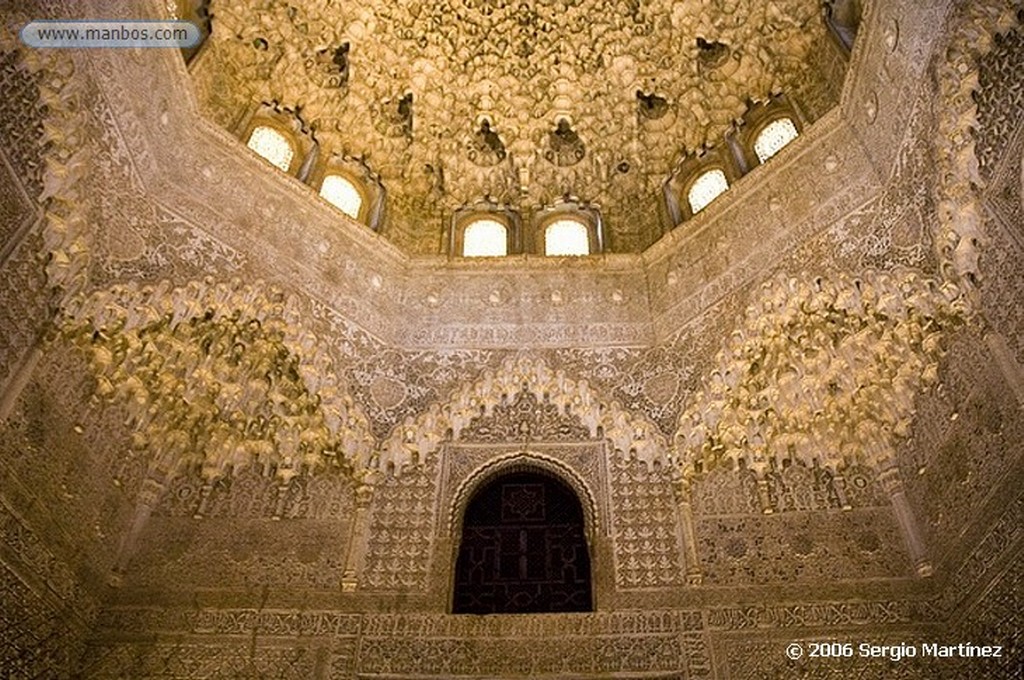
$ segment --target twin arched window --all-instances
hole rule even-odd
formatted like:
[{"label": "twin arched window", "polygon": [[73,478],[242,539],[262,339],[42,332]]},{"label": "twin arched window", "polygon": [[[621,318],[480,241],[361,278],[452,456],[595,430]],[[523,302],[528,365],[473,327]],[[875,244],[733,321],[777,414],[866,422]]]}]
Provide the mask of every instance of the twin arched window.
[{"label": "twin arched window", "polygon": [[[583,256],[591,253],[590,229],[583,221],[571,218],[561,218],[548,223],[543,232],[543,251],[546,256]],[[466,226],[462,235],[462,256],[467,257],[500,257],[509,254],[509,234],[507,225],[492,219],[476,219]],[[247,143],[247,147],[284,172],[291,172],[296,158],[296,147],[287,136],[271,125],[256,125],[251,131]],[[765,163],[800,134],[793,119],[787,116],[780,116],[771,120],[758,131],[752,145],[758,163]],[[364,193],[346,176],[332,173],[324,176],[319,192],[320,196],[354,219],[359,219],[365,200]],[[700,173],[689,184],[686,194],[690,215],[696,215],[730,187],[729,181],[723,169],[714,168]]]},{"label": "twin arched window", "polygon": [[586,224],[577,219],[567,218],[562,218],[549,223],[544,230],[544,252],[546,256],[584,256],[590,254],[590,234]]},{"label": "twin arched window", "polygon": [[[759,163],[764,163],[797,137],[799,133],[793,120],[788,117],[780,117],[771,121],[760,130],[754,140],[753,149]],[[698,213],[729,188],[729,182],[723,170],[716,168],[701,173],[692,182],[687,193],[687,199],[692,214]]]},{"label": "twin arched window", "polygon": [[324,177],[319,194],[323,198],[346,214],[354,219],[359,219],[361,208],[364,202],[363,195],[353,182],[343,175],[335,174],[330,174]]},{"label": "twin arched window", "polygon": [[705,149],[684,159],[663,186],[667,210],[672,223],[677,225],[699,213],[730,188],[732,183],[755,167],[766,162],[801,134],[797,109],[781,95],[768,102],[753,106],[744,117],[744,122],[727,136],[727,143]]},{"label": "twin arched window", "polygon": [[[590,231],[584,222],[571,218],[561,218],[548,223],[543,232],[543,251],[546,256],[583,256],[591,253]],[[467,257],[499,257],[508,255],[509,234],[507,226],[496,220],[483,218],[474,220],[466,226],[462,235],[462,256]],[[290,172],[295,161],[296,153],[295,147],[285,134],[270,125],[257,125],[252,130],[247,141],[247,147],[284,172]],[[772,119],[759,130],[753,142],[753,150],[759,163],[765,163],[799,135],[796,125],[791,117],[783,116]],[[339,174],[326,174],[321,184],[319,195],[354,219],[359,219],[365,201],[363,192],[346,176]],[[688,186],[687,199],[691,215],[697,214],[729,188],[729,182],[723,169],[715,168],[700,173]]]},{"label": "twin arched window", "polygon": [[295,148],[291,141],[282,133],[273,127],[258,124],[251,132],[247,142],[248,147],[273,165],[285,172],[289,172],[295,157]]},{"label": "twin arched window", "polygon": [[375,229],[380,217],[384,191],[378,180],[367,167],[357,160],[336,154],[321,159],[317,142],[301,125],[301,121],[287,113],[266,107],[255,115],[255,122],[250,122],[246,146],[281,171],[297,176],[302,181],[315,187],[319,183],[319,196],[353,219],[360,221]]},{"label": "twin arched window", "polygon": [[467,257],[499,257],[508,255],[508,228],[502,223],[492,219],[483,218],[472,221],[463,232],[463,241],[462,256]]},{"label": "twin arched window", "polygon": [[461,216],[457,214],[453,220],[452,253],[464,257],[500,257],[518,253],[540,252],[547,256],[585,256],[600,250],[600,221],[596,211],[589,207],[573,203],[554,205],[534,215],[532,227],[524,233],[518,213],[489,204],[483,204],[465,210]]}]

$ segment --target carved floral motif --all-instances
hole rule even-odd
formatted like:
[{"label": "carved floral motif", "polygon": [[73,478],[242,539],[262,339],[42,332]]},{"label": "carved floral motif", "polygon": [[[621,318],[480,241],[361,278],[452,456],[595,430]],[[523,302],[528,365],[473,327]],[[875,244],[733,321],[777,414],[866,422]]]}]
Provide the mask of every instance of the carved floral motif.
[{"label": "carved floral motif", "polygon": [[[838,464],[845,444],[862,443],[856,438],[872,434],[832,427],[848,416],[883,434],[866,442],[870,453],[860,468],[845,467],[846,499],[854,508],[878,504],[878,490],[870,467],[904,430],[918,407],[914,396],[924,387],[937,359],[943,333],[962,316],[961,286],[940,285],[918,276],[864,274],[860,288],[847,276],[820,283],[775,281],[767,286],[764,298],[720,356],[718,374],[712,374],[703,394],[688,395],[690,383],[677,363],[650,373],[649,378],[631,385],[620,375],[605,378],[609,387],[600,391],[612,395],[622,384],[651,403],[696,403],[686,414],[699,417],[684,423],[681,451],[685,465],[744,459],[756,470],[759,456],[782,459],[797,458],[794,464],[778,473],[766,473],[768,483],[777,489],[772,495],[778,517],[761,518],[756,498],[751,502],[749,480],[740,483],[739,496],[708,515],[741,514],[747,517],[704,521],[704,526],[718,525],[700,533],[705,537],[715,534],[750,537],[752,524],[774,525],[758,535],[769,538],[770,550],[759,555],[736,542],[706,543],[708,554],[722,557],[706,569],[708,578],[747,584],[750,572],[739,566],[741,547],[749,563],[761,560],[766,566],[754,570],[758,577],[790,579],[796,571],[782,573],[768,559],[784,548],[802,556],[815,555],[829,545],[824,537],[799,529],[799,513],[832,511],[838,506],[829,483],[809,479],[815,459]],[[620,672],[658,673],[663,677],[697,677],[699,668],[710,674],[712,654],[728,663],[727,671],[769,674],[794,670],[779,659],[777,637],[768,642],[751,637],[721,653],[700,632],[702,616],[711,628],[735,635],[740,631],[790,628],[806,638],[807,628],[880,624],[899,626],[947,621],[962,601],[971,610],[959,628],[967,635],[981,630],[1011,636],[1020,606],[1015,587],[1019,569],[990,576],[1008,562],[1021,522],[1003,521],[951,581],[942,615],[937,617],[931,602],[921,600],[836,602],[718,607],[686,612],[602,613],[575,618],[508,623],[456,621],[445,615],[402,617],[342,615],[330,612],[212,609],[177,612],[157,607],[110,617],[116,624],[102,632],[96,645],[97,673],[128,676],[174,672],[209,674],[236,672],[306,677],[329,666],[339,675],[352,676],[363,653],[364,670],[379,671],[383,669],[421,671],[423,659],[430,660],[430,672],[450,676],[453,668],[475,674],[482,671],[507,672],[510,666],[488,666],[489,660],[467,648],[466,638],[472,635],[498,638],[479,642],[485,650],[522,656],[516,667],[524,673],[588,669],[595,673]],[[239,410],[257,417],[280,403],[278,396],[321,403],[262,443],[238,437],[237,443],[251,447],[250,454],[268,442],[275,452],[263,462],[287,470],[284,457],[291,432],[311,425],[316,440],[311,448],[334,446],[334,437],[355,444],[345,459],[352,464],[370,464],[372,445],[359,415],[354,423],[338,415],[359,412],[344,396],[332,401],[332,391],[347,392],[331,377],[333,366],[322,361],[318,342],[302,334],[310,327],[292,323],[286,302],[284,312],[274,311],[275,295],[255,296],[255,309],[248,308],[249,288],[234,296],[228,284],[198,284],[175,301],[126,287],[115,287],[86,298],[76,294],[81,288],[88,259],[88,230],[76,210],[90,202],[78,185],[86,155],[75,157],[74,149],[87,154],[87,146],[78,147],[75,135],[81,129],[76,89],[61,86],[70,79],[70,66],[39,55],[28,58],[41,60],[35,74],[49,84],[40,89],[50,114],[46,138],[53,151],[42,180],[47,213],[46,247],[50,285],[57,289],[59,301],[66,304],[64,338],[77,340],[94,362],[104,390],[111,388],[135,423],[161,421],[163,414],[150,415],[148,407],[168,406],[187,416],[193,404],[174,392],[179,386],[210,394],[213,382],[198,375],[192,381],[195,365],[175,362],[174,353],[214,347],[219,340],[233,348],[238,340],[255,353],[231,368],[227,386],[265,380],[268,389],[257,389]],[[401,495],[404,517],[390,516],[384,529],[397,528],[388,546],[371,546],[371,575],[403,586],[409,573],[422,580],[427,571],[416,571],[431,546],[422,526],[424,511],[437,487],[427,453],[449,435],[468,437],[475,426],[508,404],[532,400],[539,404],[553,404],[568,422],[583,422],[590,436],[606,435],[620,452],[615,461],[618,470],[630,469],[622,484],[638,499],[645,484],[626,477],[649,475],[664,462],[676,466],[672,451],[648,429],[644,420],[630,413],[643,407],[641,400],[622,409],[596,398],[596,390],[581,379],[570,380],[535,357],[508,361],[494,375],[481,379],[493,381],[486,390],[474,385],[456,388],[451,402],[435,408],[417,402],[401,414],[413,413],[400,426],[377,461],[395,463],[397,470],[410,466],[422,468],[392,478],[405,486],[396,490],[384,483],[379,489]],[[251,559],[259,547],[243,533],[223,562],[228,575],[236,555],[245,557],[255,583],[275,583],[281,574],[324,588],[335,585],[342,566],[335,555],[326,560],[329,570],[311,559],[318,554],[313,532],[287,546],[305,568]],[[849,544],[832,549],[840,555],[816,564],[820,577],[834,578],[833,566],[842,563],[848,575],[859,552],[876,575],[888,576],[898,572],[887,550],[898,551],[896,533],[885,517],[870,515],[847,523],[853,530]],[[45,622],[24,639],[38,649],[39,667],[66,669],[62,642],[51,649],[61,660],[54,664],[42,657],[51,653],[48,644],[63,638],[61,632],[47,638],[56,610],[32,601],[35,596],[26,593],[23,579],[4,571],[4,603],[11,605],[22,626]],[[966,51],[951,53],[951,70],[939,65],[944,78],[967,89],[949,89],[962,105],[972,77],[970,59],[961,59],[975,39],[984,47],[985,33],[978,39],[975,30],[990,31],[993,25],[1006,26],[994,3],[982,5],[968,3],[966,12],[978,15],[953,42]],[[336,493],[347,489],[348,481],[326,485],[337,490],[311,491],[312,485],[335,476],[323,475],[295,480],[309,495],[308,504],[288,505],[299,515],[334,520],[348,515],[349,501],[338,500]],[[964,140],[943,127],[938,137],[950,140],[955,157],[944,146],[943,189],[956,193],[970,180],[972,159]],[[971,271],[970,248],[976,246],[969,232],[971,214],[945,212],[943,224],[960,227],[958,246],[942,253],[965,272]],[[395,417],[395,406],[408,398],[402,390],[382,380],[365,391],[380,402],[382,421]],[[801,396],[790,419],[766,414],[749,398],[768,393],[785,401],[790,390]],[[409,141],[400,103],[405,93],[389,91],[387,95],[395,106],[392,130],[399,133],[389,138],[397,149]],[[985,431],[985,437],[1006,427],[989,411],[964,418]],[[594,360],[589,366],[621,372],[635,356],[623,351],[617,360]],[[962,133],[971,122],[961,109],[950,107],[941,114]],[[118,636],[136,635],[140,632],[174,634],[156,643],[118,640]],[[500,140],[514,154],[515,136],[499,117],[494,125]],[[223,510],[224,517],[247,514],[264,515],[267,502],[263,498],[257,512],[240,501],[238,508]],[[266,635],[320,635],[314,643],[277,640],[268,645]],[[412,109],[411,133],[429,106],[417,92]],[[685,439],[692,425],[702,429],[711,453]],[[5,543],[11,551],[30,557],[41,552],[19,539]],[[580,134],[587,144],[581,165],[585,165],[593,152],[594,131],[581,127]],[[188,307],[190,299],[198,304],[171,323],[162,320],[178,303]],[[747,431],[737,435],[731,425],[753,423],[754,434],[762,436],[763,450]],[[501,158],[493,167],[503,167],[502,182],[518,181],[524,175],[507,173],[509,163]],[[731,66],[731,61],[706,60],[702,70],[711,72]],[[878,404],[877,414],[858,411],[858,390],[865,401]],[[213,459],[249,461],[251,457],[232,458],[215,445],[209,448]],[[163,370],[173,397],[165,398],[155,377]],[[148,616],[165,616],[162,625],[133,627]],[[246,635],[245,649],[223,639],[224,635]],[[805,338],[812,338],[826,350],[815,353],[805,346]],[[475,357],[464,364],[473,373],[486,362]],[[625,579],[643,583],[644,570],[632,570]],[[448,387],[457,381],[449,375],[430,384]],[[358,61],[345,64],[352,69],[351,84],[358,80]],[[857,336],[872,340],[874,349],[866,353]],[[698,516],[712,501],[694,499]],[[229,361],[232,355],[214,353],[209,362]],[[544,643],[570,632],[576,636],[560,643]],[[673,115],[667,112],[643,124],[671,120]],[[853,380],[857,391],[844,391],[842,380]],[[150,445],[160,447],[156,431],[149,433]],[[851,306],[845,296],[861,295],[861,301]],[[261,324],[259,332],[245,323],[255,318]],[[339,416],[338,430],[331,430],[330,417]],[[717,465],[710,474],[727,473],[725,465]],[[472,8],[485,15],[490,2]],[[79,479],[78,470],[70,469],[67,480]],[[594,400],[587,405],[574,401],[575,396]],[[554,121],[544,120],[544,130],[554,129]],[[676,621],[696,618],[697,624],[685,625]],[[356,640],[363,630],[365,646],[360,648]],[[783,566],[796,570],[799,562],[789,561]],[[618,546],[626,545],[634,536],[624,536]],[[707,39],[731,47],[727,39]],[[863,481],[858,497],[851,489]],[[261,369],[265,358],[271,379]],[[664,96],[667,107],[673,104],[673,96]],[[464,150],[466,135],[456,138]],[[416,367],[429,365],[432,359],[425,358]],[[212,465],[216,475],[227,468]],[[405,572],[401,560],[415,568]],[[635,449],[638,457],[630,461],[627,457]],[[477,187],[483,187],[491,180],[485,177]],[[227,301],[213,301],[223,292]],[[824,307],[816,298],[825,293]],[[497,157],[496,146],[485,144]],[[684,658],[691,666],[681,671]],[[408,355],[395,351],[403,362]],[[548,359],[552,367],[564,364]],[[420,398],[430,390],[421,387]],[[307,375],[310,366],[318,375]],[[630,615],[641,623],[630,624]],[[264,478],[254,485],[266,486]]]},{"label": "carved floral motif", "polygon": [[579,422],[569,428],[592,439],[605,438],[610,440],[616,456],[640,459],[650,466],[656,461],[667,463],[668,445],[656,426],[643,417],[625,410],[616,402],[605,404],[584,380],[577,381],[567,377],[563,372],[550,369],[542,359],[522,358],[505,360],[497,372],[485,371],[482,378],[474,384],[462,386],[444,405],[434,404],[416,418],[407,418],[381,447],[378,465],[380,469],[400,472],[404,467],[413,466],[437,450],[440,443],[446,439],[461,440],[464,433],[470,438],[474,437],[474,419],[489,418],[498,410],[507,410],[510,403],[515,404],[521,393],[529,393],[532,401],[541,403],[550,415]]}]

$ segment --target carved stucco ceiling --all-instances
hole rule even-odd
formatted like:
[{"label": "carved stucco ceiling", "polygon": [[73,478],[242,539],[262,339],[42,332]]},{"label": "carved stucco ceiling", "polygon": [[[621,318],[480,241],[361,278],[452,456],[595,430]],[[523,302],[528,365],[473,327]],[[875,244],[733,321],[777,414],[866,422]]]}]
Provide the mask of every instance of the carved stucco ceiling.
[{"label": "carved stucco ceiling", "polygon": [[211,0],[212,40],[192,69],[201,103],[209,116],[229,127],[263,101],[298,111],[325,151],[360,157],[380,176],[388,192],[387,235],[411,252],[442,252],[444,230],[454,210],[486,198],[520,211],[524,218],[567,195],[600,207],[613,251],[638,251],[649,245],[664,231],[661,185],[681,156],[718,142],[750,104],[780,92],[834,90],[815,66],[826,32],[818,0],[443,0],[427,3],[369,0],[358,4],[336,0]]}]

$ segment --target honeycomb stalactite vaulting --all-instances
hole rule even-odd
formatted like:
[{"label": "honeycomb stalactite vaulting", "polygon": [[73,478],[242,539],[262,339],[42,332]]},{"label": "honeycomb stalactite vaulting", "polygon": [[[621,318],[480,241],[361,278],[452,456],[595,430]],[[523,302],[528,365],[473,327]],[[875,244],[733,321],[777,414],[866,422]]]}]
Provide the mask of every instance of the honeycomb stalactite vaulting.
[{"label": "honeycomb stalactite vaulting", "polygon": [[332,464],[359,471],[367,465],[373,445],[367,421],[334,376],[331,359],[323,352],[318,338],[302,328],[297,315],[282,293],[244,285],[237,281],[227,284],[194,283],[172,290],[166,283],[156,288],[119,287],[70,300],[62,324],[62,338],[86,352],[96,374],[96,394],[125,403],[136,432],[136,444],[153,451],[152,469],[168,479],[191,466],[200,467],[209,480],[254,464],[285,479]]},{"label": "honeycomb stalactite vaulting", "polygon": [[[38,677],[272,676],[277,677],[748,677],[853,673],[865,677],[1016,677],[1008,661],[974,659],[791,663],[783,652],[789,641],[932,643],[947,635],[1015,649],[1021,607],[1020,334],[1016,315],[1019,214],[999,205],[1009,153],[1020,156],[1020,126],[978,89],[980,58],[1016,20],[1011,2],[959,3],[936,20],[918,3],[873,4],[852,63],[880,67],[876,50],[928,64],[906,13],[942,29],[917,93],[932,113],[886,132],[885,96],[857,145],[934,147],[937,171],[890,180],[881,199],[837,191],[822,209],[800,214],[779,188],[827,157],[849,169],[855,152],[829,146],[855,126],[867,75],[852,83],[829,138],[806,134],[805,154],[749,180],[733,205],[764,199],[766,221],[804,214],[775,259],[775,241],[731,263],[724,288],[711,260],[728,254],[713,208],[705,232],[661,243],[637,264],[645,277],[702,300],[677,307],[652,303],[645,313],[693,309],[656,339],[628,346],[546,341],[411,350],[366,331],[348,300],[361,296],[386,311],[447,283],[448,265],[432,263],[434,280],[405,282],[365,251],[313,288],[301,268],[258,271],[277,245],[250,222],[253,250],[224,269],[197,265],[237,219],[213,177],[253,164],[231,157],[186,164],[210,210],[191,205],[179,228],[204,236],[185,249],[141,211],[135,218],[167,255],[148,288],[91,242],[119,238],[121,225],[99,220],[92,188],[108,183],[103,202],[132,207],[101,155],[114,130],[155,129],[151,87],[142,96],[124,83],[165,57],[129,54],[122,74],[107,57],[24,51],[0,28],[4,68],[45,122],[21,149],[0,153],[39,204],[29,236],[0,269],[34,264],[47,334],[25,389],[2,382],[6,421],[0,424],[0,592],[6,637],[0,665]],[[826,41],[815,3],[698,3],[531,3],[467,2],[427,7],[213,0],[214,36],[190,68],[205,113],[231,129],[264,101],[298,112],[323,147],[362,157],[390,186],[393,240],[413,251],[436,252],[445,214],[484,195],[525,212],[566,193],[600,204],[616,250],[641,250],[658,232],[655,205],[622,203],[655,192],[681,150],[717,140],[747,104],[780,90],[831,102],[837,83],[820,84],[804,57]],[[595,614],[520,617],[453,617],[444,591],[458,495],[474,475],[532,461],[571,479],[594,522]],[[906,222],[910,183],[933,198],[909,222],[934,235],[936,259],[901,260],[890,230]],[[487,307],[511,325],[547,315],[557,296],[526,292],[520,309]],[[138,192],[175,194],[151,166],[135,177]],[[991,124],[1004,142],[976,152],[971,128]],[[610,285],[587,304],[618,305],[623,293]],[[211,131],[170,110],[167,139],[182,118],[199,138]],[[517,279],[506,271],[495,275],[500,301]],[[414,322],[447,324],[450,306]],[[871,38],[900,19],[891,45]],[[877,257],[866,262],[859,242],[873,239]],[[563,332],[580,318],[560,316],[550,327]],[[335,259],[340,241],[324,242],[323,260]],[[699,290],[680,285],[680,272],[692,272]],[[302,217],[292,197],[268,193]],[[568,51],[554,37],[573,33]]]},{"label": "honeycomb stalactite vaulting", "polygon": [[937,382],[943,334],[963,321],[967,304],[957,286],[927,278],[912,271],[889,273],[865,272],[857,279],[843,276],[838,279],[779,277],[763,285],[761,297],[747,310],[744,326],[734,332],[717,358],[718,363],[701,392],[681,416],[676,441],[686,473],[692,474],[696,468],[711,469],[720,464],[749,468],[761,475],[783,461],[799,461],[806,466],[821,464],[839,468],[859,462],[879,469],[890,466],[895,441],[910,434],[918,391]]},{"label": "honeycomb stalactite vaulting", "polygon": [[569,194],[601,207],[616,250],[641,250],[662,233],[658,202],[661,184],[683,154],[720,142],[749,105],[781,92],[799,92],[809,100],[834,99],[837,85],[812,65],[824,60],[813,52],[829,48],[825,23],[816,2],[744,0],[716,4],[717,13],[698,2],[579,0],[572,2],[498,2],[474,0],[414,5],[386,2],[362,3],[212,0],[212,43],[193,69],[200,98],[212,119],[228,123],[263,101],[300,111],[324,148],[366,158],[389,191],[390,237],[416,252],[438,252],[444,219],[455,209],[486,198],[528,213]]},{"label": "honeycomb stalactite vaulting", "polygon": [[981,276],[979,260],[989,239],[986,235],[979,188],[984,185],[979,169],[974,130],[979,125],[976,92],[978,88],[978,59],[992,50],[995,34],[1005,32],[1019,24],[1020,4],[1005,0],[992,0],[987,2],[968,3],[960,10],[964,15],[944,47],[947,59],[939,65],[940,96],[943,102],[936,138],[939,179],[936,185],[936,197],[939,207],[939,232],[936,239],[946,278],[959,280],[972,297]]},{"label": "honeycomb stalactite vaulting", "polygon": [[17,39],[8,33],[7,25],[0,25],[0,47],[20,55],[18,67],[37,78],[39,99],[46,112],[39,144],[45,150],[39,181],[40,192],[36,199],[44,209],[43,241],[48,285],[55,295],[51,305],[58,307],[67,296],[87,289],[88,271],[91,236],[85,212],[90,202],[84,193],[84,181],[92,156],[92,148],[87,129],[87,116],[83,102],[85,81],[76,77],[74,62],[57,51],[19,49]]}]

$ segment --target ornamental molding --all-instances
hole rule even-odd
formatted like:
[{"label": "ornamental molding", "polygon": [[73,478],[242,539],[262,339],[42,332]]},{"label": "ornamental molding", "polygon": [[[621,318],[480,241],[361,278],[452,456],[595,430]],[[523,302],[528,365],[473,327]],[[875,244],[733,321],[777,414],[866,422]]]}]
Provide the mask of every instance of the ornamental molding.
[{"label": "ornamental molding", "polygon": [[349,613],[319,609],[293,609],[270,607],[258,610],[242,607],[207,608],[130,606],[112,606],[100,614],[98,641],[123,640],[142,631],[159,634],[188,634],[196,636],[248,636],[256,631],[281,637],[312,636],[328,639],[365,636],[372,637],[455,639],[494,638],[533,638],[693,633],[708,630],[725,632],[749,629],[825,629],[837,626],[869,626],[934,622],[937,614],[933,606],[923,601],[875,599],[861,600],[833,600],[764,605],[711,606],[704,609],[648,609],[611,612],[476,617],[434,613]]},{"label": "ornamental molding", "polygon": [[[93,256],[89,225],[83,214],[90,197],[80,195],[80,174],[88,167],[89,145],[73,147],[85,130],[80,107],[80,79],[71,75],[76,72],[69,61],[58,67],[53,52],[48,55],[32,52],[23,56],[27,68],[50,70],[55,75],[42,93],[50,109],[50,119],[47,124],[47,138],[52,144],[48,161],[47,226],[48,270],[51,280],[62,290],[81,291]],[[415,346],[499,346],[508,342],[550,347],[565,342],[586,344],[594,334],[602,335],[604,344],[646,344],[652,340],[651,323],[635,323],[626,319],[616,324],[588,324],[574,318],[567,318],[561,323],[539,325],[526,329],[480,324],[434,323],[427,312],[417,310],[412,317],[422,320],[422,328],[409,337]],[[421,273],[419,260],[408,260],[391,251],[393,267],[405,269],[387,288],[389,298],[406,301],[388,308],[388,314],[416,299],[416,293],[409,293]],[[972,84],[970,74],[962,75],[961,61],[970,66],[975,44],[964,37],[958,44],[972,44],[971,50],[949,52],[956,58],[954,66],[943,66],[945,96],[951,102],[966,104],[971,99],[950,84],[954,75],[960,87]],[[990,10],[974,10],[961,33],[979,30],[979,25],[1005,31],[1014,17],[1007,10],[1008,3],[989,3]],[[971,164],[957,161],[952,172],[940,173],[946,182],[955,177],[970,177]],[[967,129],[974,118],[943,113],[947,120],[956,123],[961,131]],[[392,323],[385,323],[387,334],[396,344],[401,344],[400,334]],[[949,157],[949,134],[940,132],[942,154]],[[374,312],[361,308],[348,310],[360,317]],[[655,335],[664,336],[669,331],[660,322]],[[661,271],[652,271],[654,281],[660,280]],[[368,290],[376,279],[368,275]],[[942,111],[960,110],[947,105]],[[7,42],[14,40],[13,36],[5,33]],[[481,291],[484,304],[487,299],[486,291]],[[957,243],[970,244],[959,236]],[[706,295],[694,305],[703,305]],[[629,306],[628,314],[638,313]],[[994,14],[993,6],[1003,8]],[[58,196],[66,191],[67,200]],[[529,308],[544,308],[530,303]],[[679,276],[669,271],[669,278]]]}]

